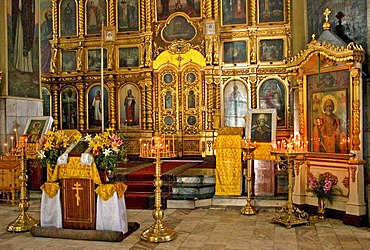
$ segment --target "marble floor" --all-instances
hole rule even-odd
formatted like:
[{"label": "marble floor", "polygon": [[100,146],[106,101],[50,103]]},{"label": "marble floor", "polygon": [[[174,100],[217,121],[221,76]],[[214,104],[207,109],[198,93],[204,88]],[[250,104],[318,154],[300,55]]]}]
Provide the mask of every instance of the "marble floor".
[{"label": "marble floor", "polygon": [[[139,240],[143,230],[147,229],[154,221],[151,210],[127,210],[128,221],[139,222],[141,227],[123,241],[114,243],[108,242],[72,240],[50,238],[32,237],[29,232],[21,233],[10,233],[6,232],[7,225],[16,219],[20,213],[18,207],[5,202],[0,202],[0,249],[90,249],[180,249],[184,250],[189,249],[215,250],[220,249],[350,249],[370,249],[370,228],[360,228],[344,225],[342,221],[331,219],[318,220],[313,217],[313,222],[308,226],[298,226],[287,229],[282,225],[270,223],[272,216],[272,211],[261,211],[256,215],[247,216],[240,213],[240,207],[221,206],[205,208],[189,209],[166,209],[163,221],[166,225],[177,232],[177,238],[171,242],[161,243],[150,243]],[[30,199],[29,213],[34,219],[39,219],[40,199]]]}]

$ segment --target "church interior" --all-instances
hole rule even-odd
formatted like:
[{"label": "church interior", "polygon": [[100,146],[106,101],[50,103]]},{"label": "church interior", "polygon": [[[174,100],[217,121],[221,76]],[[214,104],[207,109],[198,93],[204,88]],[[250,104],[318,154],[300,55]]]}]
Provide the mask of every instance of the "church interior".
[{"label": "church interior", "polygon": [[[369,165],[370,109],[368,52],[370,17],[367,13],[368,1],[256,0],[6,0],[0,2],[0,49],[4,55],[0,61],[0,224],[2,229],[0,247],[16,249],[29,248],[30,241],[37,248],[75,248],[174,249],[266,249],[347,248],[366,249],[369,242]],[[63,140],[58,147],[51,138]],[[225,229],[233,233],[225,236]]]}]

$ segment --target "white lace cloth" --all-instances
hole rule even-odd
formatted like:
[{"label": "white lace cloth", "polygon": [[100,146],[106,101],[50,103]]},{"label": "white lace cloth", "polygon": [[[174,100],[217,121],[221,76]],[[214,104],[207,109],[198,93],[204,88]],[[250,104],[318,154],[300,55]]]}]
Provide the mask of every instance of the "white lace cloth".
[{"label": "white lace cloth", "polygon": [[49,198],[47,194],[44,192],[42,192],[41,206],[41,210],[40,221],[42,227],[49,227],[49,226],[58,228],[62,228],[62,213],[60,197],[60,190],[58,190],[56,195],[52,198]]},{"label": "white lace cloth", "polygon": [[[118,198],[118,196],[116,191],[111,198],[107,201],[103,201],[98,195],[97,201],[96,220],[96,230],[104,230],[119,231],[125,233],[128,231],[128,225],[126,209],[125,200],[123,195],[121,199]],[[50,226],[58,228],[62,228],[62,214],[60,194],[60,189],[57,193],[52,199],[48,197],[45,192],[42,193],[41,206],[41,213],[40,218],[41,222],[41,226]]]},{"label": "white lace cloth", "polygon": [[128,224],[127,220],[126,207],[124,197],[123,195],[120,200],[116,191],[109,200],[105,201],[98,196],[97,201],[97,206],[96,229],[99,230],[104,230],[119,231],[125,233],[128,231]]}]

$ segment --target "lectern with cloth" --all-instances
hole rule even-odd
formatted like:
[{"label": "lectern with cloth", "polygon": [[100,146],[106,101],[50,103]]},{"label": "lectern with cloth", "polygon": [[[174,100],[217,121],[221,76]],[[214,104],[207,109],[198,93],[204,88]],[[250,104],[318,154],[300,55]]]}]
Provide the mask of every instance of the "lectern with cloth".
[{"label": "lectern with cloth", "polygon": [[242,137],[244,128],[240,127],[222,127],[218,129],[218,135],[216,139],[214,144],[214,148],[216,151],[216,188],[215,195],[241,195],[242,191],[242,163],[241,159],[242,155]]},{"label": "lectern with cloth", "polygon": [[[99,174],[94,162],[91,165],[81,164],[80,157],[69,157],[66,164],[57,165],[51,172],[49,168],[48,180],[41,188],[43,192],[41,206],[41,226],[53,226],[58,228],[79,229],[90,229],[120,231],[124,233],[128,232],[126,209],[123,195],[127,187],[124,183],[120,182],[114,183],[102,184]],[[59,180],[63,188],[60,189]],[[95,190],[96,185],[98,186]]]}]

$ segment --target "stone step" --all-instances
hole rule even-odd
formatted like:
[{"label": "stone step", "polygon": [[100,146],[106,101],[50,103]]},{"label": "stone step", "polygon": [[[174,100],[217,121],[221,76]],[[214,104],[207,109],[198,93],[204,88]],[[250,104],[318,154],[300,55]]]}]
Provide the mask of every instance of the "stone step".
[{"label": "stone step", "polygon": [[174,183],[172,186],[172,194],[175,195],[190,195],[194,197],[198,197],[199,198],[198,196],[206,194],[209,194],[213,196],[215,192],[215,184],[213,183]]}]

